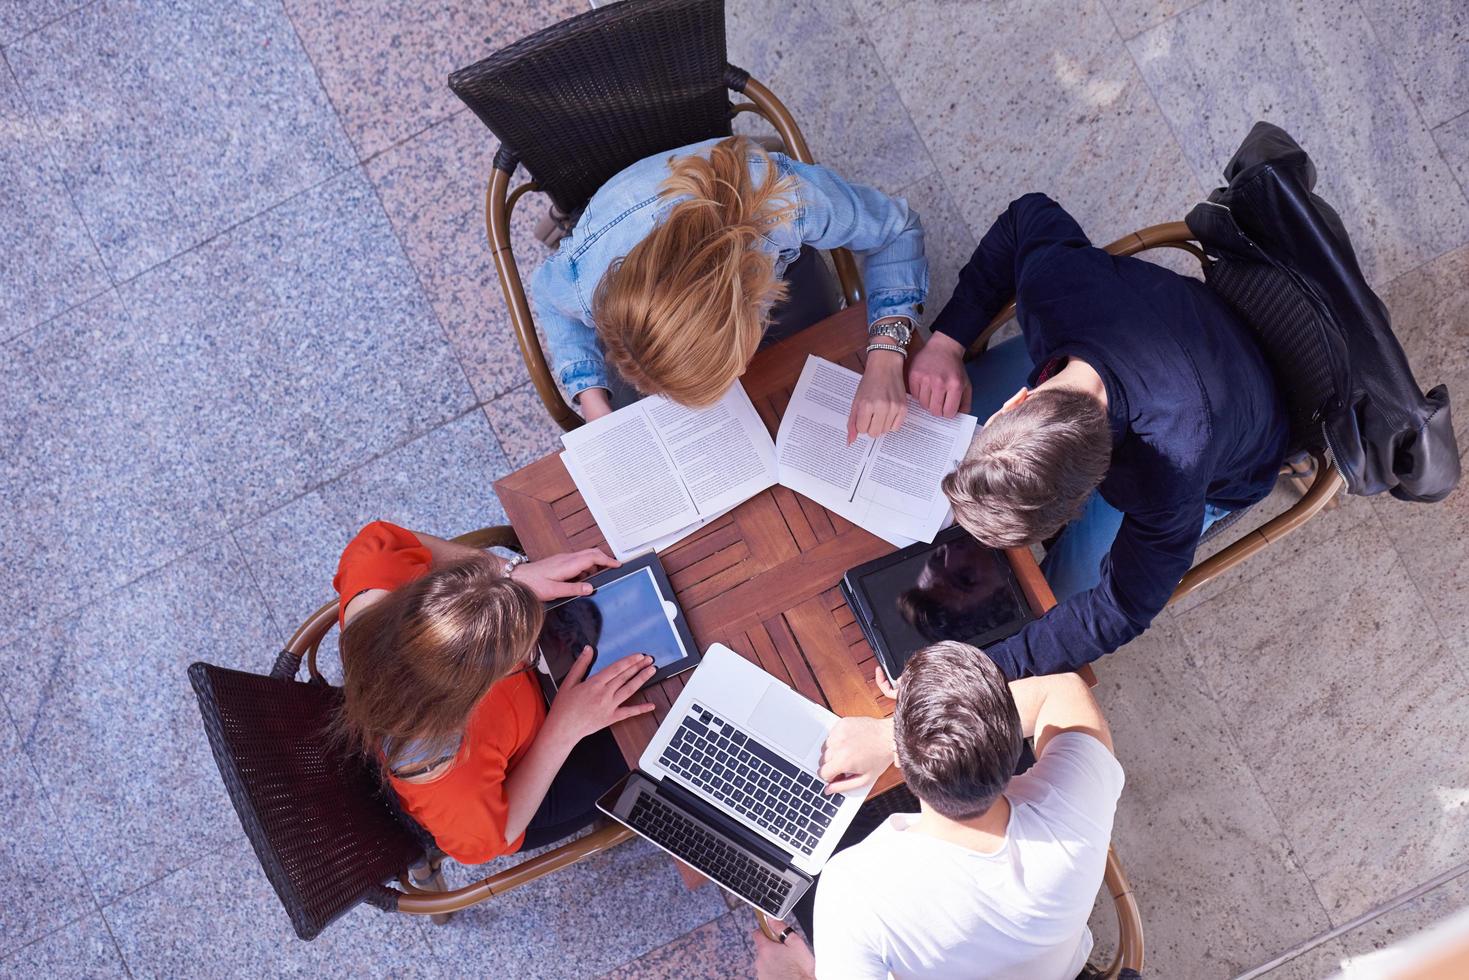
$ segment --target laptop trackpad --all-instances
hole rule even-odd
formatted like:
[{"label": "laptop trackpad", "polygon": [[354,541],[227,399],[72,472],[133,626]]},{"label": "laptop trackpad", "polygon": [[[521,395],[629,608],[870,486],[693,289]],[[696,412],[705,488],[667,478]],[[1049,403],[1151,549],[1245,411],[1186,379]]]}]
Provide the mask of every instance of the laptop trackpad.
[{"label": "laptop trackpad", "polygon": [[766,742],[791,759],[813,766],[819,759],[819,750],[827,732],[828,725],[821,719],[813,716],[804,700],[781,684],[771,683],[749,718],[749,726]]}]

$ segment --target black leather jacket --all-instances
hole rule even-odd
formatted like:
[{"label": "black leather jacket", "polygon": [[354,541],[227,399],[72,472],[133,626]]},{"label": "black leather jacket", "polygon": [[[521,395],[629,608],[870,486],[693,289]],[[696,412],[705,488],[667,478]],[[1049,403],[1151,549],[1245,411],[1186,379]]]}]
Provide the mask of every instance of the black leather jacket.
[{"label": "black leather jacket", "polygon": [[1317,171],[1304,150],[1281,128],[1259,121],[1223,172],[1228,183],[1191,211],[1186,221],[1215,263],[1208,280],[1255,329],[1278,376],[1292,415],[1292,435],[1297,448],[1325,447],[1343,474],[1350,493],[1369,495],[1387,490],[1402,500],[1439,501],[1454,488],[1460,475],[1459,453],[1451,424],[1448,392],[1442,384],[1423,394],[1392,330],[1386,308],[1367,285],[1338,214],[1313,191]]}]

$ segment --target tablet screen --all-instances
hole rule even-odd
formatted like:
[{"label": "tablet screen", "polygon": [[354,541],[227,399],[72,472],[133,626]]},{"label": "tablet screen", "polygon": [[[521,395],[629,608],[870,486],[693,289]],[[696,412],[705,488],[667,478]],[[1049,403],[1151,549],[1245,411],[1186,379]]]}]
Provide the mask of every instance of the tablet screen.
[{"label": "tablet screen", "polygon": [[688,654],[670,618],[671,610],[665,604],[652,571],[645,567],[599,587],[591,596],[577,597],[548,609],[539,640],[540,650],[550,675],[558,685],[584,646],[591,646],[595,653],[589,676],[634,653],[650,654],[659,668],[684,660]]},{"label": "tablet screen", "polygon": [[981,647],[1013,633],[1030,617],[1018,590],[1014,587],[1005,555],[980,544],[966,534],[947,535],[936,545],[904,560],[861,576],[862,590],[872,607],[877,626],[893,654],[904,662],[911,653],[939,640],[957,640]]}]

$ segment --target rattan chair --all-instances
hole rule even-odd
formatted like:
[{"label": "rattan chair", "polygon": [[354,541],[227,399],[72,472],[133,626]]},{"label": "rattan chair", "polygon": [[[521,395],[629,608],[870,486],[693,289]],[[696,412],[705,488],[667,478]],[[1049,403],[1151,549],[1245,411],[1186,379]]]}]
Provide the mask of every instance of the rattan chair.
[{"label": "rattan chair", "polygon": [[[766,87],[726,61],[724,0],[625,0],[562,21],[451,74],[448,85],[500,140],[488,183],[485,206],[487,234],[512,325],[536,391],[556,423],[569,430],[583,423],[552,379],[536,330],[512,247],[510,230],[512,210],[524,194],[535,189],[548,195],[557,214],[572,220],[601,185],[628,165],[657,153],[731,133],[731,120],[740,112],[754,112],[769,121],[791,158],[812,163],[810,149],[790,112]],[[845,304],[857,304],[864,300],[862,282],[852,255],[843,248],[830,252]],[[509,183],[518,165],[523,165],[532,179],[511,191]],[[732,106],[729,92],[741,93],[748,101]]]},{"label": "rattan chair", "polygon": [[[419,827],[403,814],[369,762],[342,756],[325,739],[326,724],[343,695],[318,672],[315,655],[322,639],[337,622],[338,602],[325,603],[295,633],[266,676],[197,663],[188,668],[214,758],[249,841],[299,937],[309,940],[356,905],[366,902],[383,910],[433,916],[435,921],[615,846],[633,836],[626,829],[610,824],[460,889],[443,891],[438,868],[443,856]],[[454,539],[479,548],[498,546],[520,550],[512,528],[495,526]],[[295,680],[304,656],[310,680]]]},{"label": "rattan chair", "polygon": [[[1190,253],[1202,264],[1207,283],[1243,313],[1263,347],[1281,386],[1291,424],[1292,446],[1280,472],[1304,486],[1300,498],[1284,512],[1260,525],[1208,558],[1198,561],[1184,576],[1168,601],[1171,605],[1302,526],[1332,503],[1345,482],[1319,442],[1319,429],[1312,424],[1311,378],[1297,378],[1310,368],[1300,363],[1300,352],[1279,339],[1270,318],[1291,315],[1291,300],[1278,284],[1255,282],[1240,285],[1237,274],[1230,269],[1228,282],[1194,239],[1185,222],[1178,221],[1148,227],[1104,246],[1108,253],[1125,257],[1156,248],[1172,248]],[[1016,315],[1013,299],[991,322],[966,351],[966,361],[981,356],[995,334]],[[1232,513],[1209,528],[1199,544],[1210,542],[1248,515],[1250,508]],[[1302,467],[1298,460],[1309,456],[1310,465]]]}]

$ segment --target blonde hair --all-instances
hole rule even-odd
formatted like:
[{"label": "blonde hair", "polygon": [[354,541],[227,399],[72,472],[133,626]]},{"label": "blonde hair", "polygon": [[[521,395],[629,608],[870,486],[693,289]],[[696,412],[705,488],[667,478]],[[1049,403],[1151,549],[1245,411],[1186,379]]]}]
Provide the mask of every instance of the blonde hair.
[{"label": "blonde hair", "polygon": [[[664,199],[682,197],[659,225],[606,273],[594,293],[592,317],[611,365],[632,385],[644,394],[662,394],[682,404],[697,406],[713,403],[743,372],[764,334],[770,307],[785,296],[785,284],[774,275],[774,256],[760,247],[761,239],[794,215],[794,179],[781,176],[770,155],[744,137],[732,137],[713,145],[707,157],[691,155],[672,160],[670,174],[659,190]],[[763,160],[763,178],[756,182],[751,175],[750,157]]]}]

